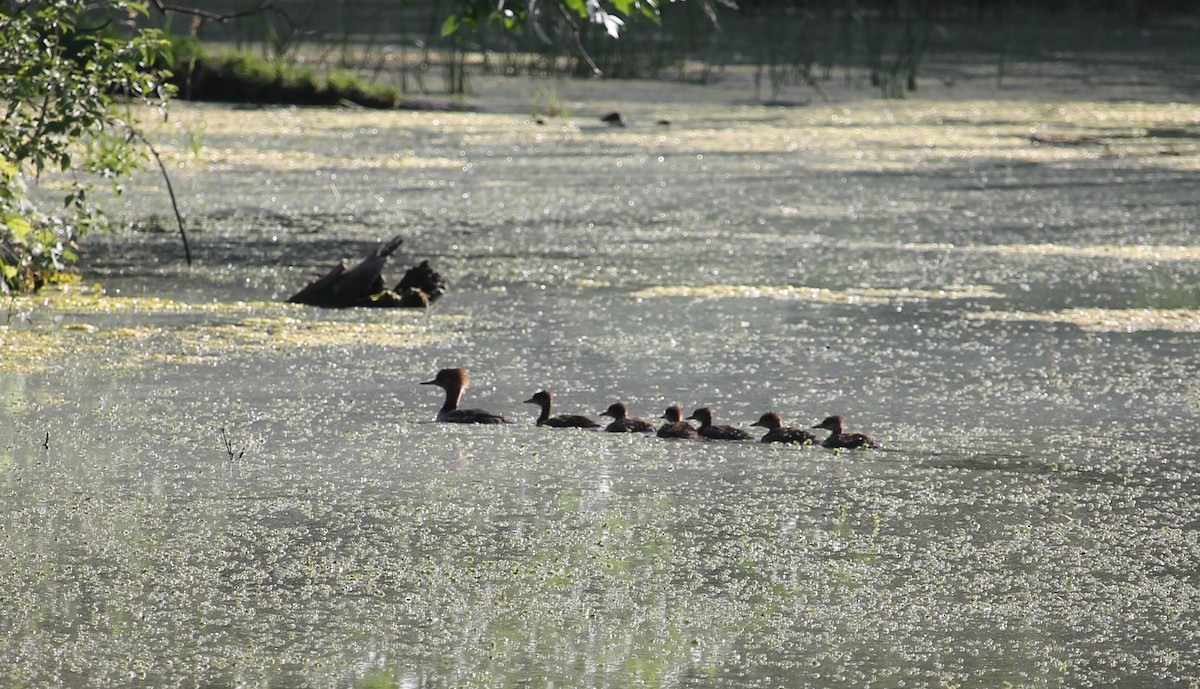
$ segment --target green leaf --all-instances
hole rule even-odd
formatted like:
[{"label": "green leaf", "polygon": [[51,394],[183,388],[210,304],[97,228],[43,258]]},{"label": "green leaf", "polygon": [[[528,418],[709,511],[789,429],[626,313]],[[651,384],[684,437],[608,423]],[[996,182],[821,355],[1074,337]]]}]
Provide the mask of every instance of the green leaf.
[{"label": "green leaf", "polygon": [[639,5],[642,14],[657,25],[661,26],[661,15],[658,6],[648,0],[640,0]]},{"label": "green leaf", "polygon": [[571,10],[581,17],[588,18],[587,6],[585,0],[563,0],[564,4]]},{"label": "green leaf", "polygon": [[461,20],[458,15],[452,14],[446,18],[441,28],[441,36],[446,37],[452,35],[458,30],[461,24]]},{"label": "green leaf", "polygon": [[10,217],[6,219],[6,223],[9,233],[19,242],[23,241],[26,236],[33,231],[33,227],[25,219],[18,217]]}]

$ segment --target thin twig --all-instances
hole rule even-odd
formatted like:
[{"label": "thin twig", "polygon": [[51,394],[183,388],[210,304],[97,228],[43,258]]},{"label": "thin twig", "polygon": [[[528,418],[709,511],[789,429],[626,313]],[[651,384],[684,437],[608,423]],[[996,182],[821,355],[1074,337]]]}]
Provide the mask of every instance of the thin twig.
[{"label": "thin twig", "polygon": [[[179,14],[195,17],[194,21],[206,20],[221,23],[225,23],[231,20],[252,16],[272,14],[280,18],[292,34],[297,36],[314,35],[318,32],[300,30],[300,26],[289,13],[270,0],[260,0],[256,6],[246,10],[224,14],[220,14],[196,8],[168,4],[163,0],[151,0],[152,7],[164,16],[171,14]],[[192,32],[194,36],[197,26],[193,24]]]},{"label": "thin twig", "polygon": [[246,449],[244,448],[237,452],[236,453],[227,435],[224,427],[220,427],[219,431],[230,461],[240,460],[244,456]]},{"label": "thin twig", "polygon": [[190,267],[192,263],[189,244],[185,230],[182,217],[168,172],[157,150],[144,134],[132,126],[127,125],[134,136],[147,146],[155,160],[164,178],[176,219],[185,253],[186,264]]},{"label": "thin twig", "polygon": [[572,16],[566,6],[560,4],[556,7],[570,28],[574,45],[578,56],[584,60],[594,75],[601,75],[602,71],[593,60],[583,45],[578,24]]},{"label": "thin twig", "polygon": [[110,17],[103,23],[93,27],[81,27],[76,31],[80,35],[94,35],[106,29],[114,23],[116,17]]},{"label": "thin twig", "polygon": [[296,26],[290,17],[281,9],[268,0],[260,0],[259,4],[254,8],[238,12],[226,14],[219,14],[194,8],[166,4],[161,0],[152,0],[153,7],[162,14],[174,13],[194,16],[222,23],[239,18],[272,12],[282,17],[289,26]]}]

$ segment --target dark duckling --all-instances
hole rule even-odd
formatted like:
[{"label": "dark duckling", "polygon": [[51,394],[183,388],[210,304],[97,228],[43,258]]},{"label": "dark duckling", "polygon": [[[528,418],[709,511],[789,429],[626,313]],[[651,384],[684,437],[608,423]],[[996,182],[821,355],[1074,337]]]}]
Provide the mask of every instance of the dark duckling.
[{"label": "dark duckling", "polygon": [[623,128],[627,126],[625,121],[620,113],[615,111],[606,114],[599,119],[610,127],[616,127]]},{"label": "dark duckling", "polygon": [[813,427],[831,431],[831,435],[821,443],[823,447],[830,448],[856,449],[877,448],[882,447],[878,442],[866,435],[859,433],[848,433],[844,431],[844,421],[842,417],[837,415],[827,416],[820,424]]},{"label": "dark duckling", "polygon": [[712,412],[710,408],[704,407],[695,410],[688,419],[700,421],[700,426],[697,430],[701,437],[714,440],[749,440],[752,436],[744,430],[728,425],[714,425]]},{"label": "dark duckling", "polygon": [[607,432],[615,432],[619,433],[632,432],[648,433],[656,431],[654,427],[649,421],[638,418],[627,416],[627,408],[622,402],[616,402],[609,406],[601,415],[611,417],[615,420],[603,429]]},{"label": "dark duckling", "polygon": [[523,402],[527,404],[537,404],[542,411],[536,422],[538,426],[548,426],[558,428],[599,428],[600,424],[589,418],[581,415],[569,414],[558,415],[553,417],[549,416],[552,403],[552,393],[548,390],[543,390],[536,393],[529,399]]},{"label": "dark duckling", "polygon": [[468,385],[469,377],[466,371],[460,368],[441,369],[433,380],[420,383],[424,385],[435,385],[444,389],[446,394],[446,400],[436,418],[438,422],[461,423],[496,424],[511,423],[503,417],[480,409],[458,409],[463,391]]},{"label": "dark duckling", "polygon": [[662,416],[667,421],[657,430],[657,437],[665,438],[696,439],[700,437],[696,429],[682,419],[682,409],[676,405],[672,405],[667,408]]},{"label": "dark duckling", "polygon": [[780,415],[774,412],[769,412],[762,415],[759,420],[750,425],[766,428],[767,432],[760,441],[764,443],[786,443],[807,445],[818,442],[818,438],[806,430],[793,427],[784,427]]}]

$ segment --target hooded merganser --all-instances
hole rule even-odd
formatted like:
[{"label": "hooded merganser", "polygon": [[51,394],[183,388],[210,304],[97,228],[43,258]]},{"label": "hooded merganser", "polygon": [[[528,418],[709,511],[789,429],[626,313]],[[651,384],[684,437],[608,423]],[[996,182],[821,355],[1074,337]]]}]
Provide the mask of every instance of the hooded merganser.
[{"label": "hooded merganser", "polygon": [[710,408],[704,407],[695,410],[689,418],[700,422],[700,426],[697,430],[700,436],[708,439],[719,440],[746,440],[752,438],[749,433],[741,429],[727,425],[716,425],[712,423],[713,416]]},{"label": "hooded merganser", "polygon": [[657,436],[661,438],[670,438],[697,439],[699,435],[695,428],[682,420],[682,411],[680,407],[676,405],[671,405],[665,411],[661,418],[665,419],[666,423],[658,429]]},{"label": "hooded merganser", "polygon": [[844,432],[844,422],[842,417],[837,415],[827,416],[820,424],[813,427],[831,431],[831,435],[821,443],[824,448],[844,448],[848,449],[869,448],[880,448],[880,444],[870,437],[860,433],[850,433]]},{"label": "hooded merganser", "polygon": [[600,424],[582,415],[566,414],[550,417],[550,412],[552,401],[552,393],[548,390],[543,390],[534,394],[531,398],[523,402],[527,404],[536,404],[541,408],[541,412],[536,422],[538,426],[547,426],[559,428],[567,427],[582,428],[599,428]]},{"label": "hooded merganser", "polygon": [[424,385],[435,385],[444,389],[446,393],[446,400],[438,414],[436,420],[440,422],[463,423],[498,424],[511,423],[501,416],[479,409],[459,409],[458,407],[464,388],[468,386],[469,377],[466,371],[460,368],[441,369],[433,380],[420,383]]},{"label": "hooded merganser", "polygon": [[642,419],[627,416],[627,408],[622,402],[616,402],[609,406],[601,415],[613,417],[614,421],[604,428],[606,432],[654,432],[656,428],[649,422]]},{"label": "hooded merganser", "polygon": [[750,425],[766,428],[768,432],[762,437],[761,442],[766,443],[777,443],[812,444],[817,442],[818,438],[806,430],[793,427],[784,427],[780,415],[774,412],[769,412],[762,415],[759,420]]}]

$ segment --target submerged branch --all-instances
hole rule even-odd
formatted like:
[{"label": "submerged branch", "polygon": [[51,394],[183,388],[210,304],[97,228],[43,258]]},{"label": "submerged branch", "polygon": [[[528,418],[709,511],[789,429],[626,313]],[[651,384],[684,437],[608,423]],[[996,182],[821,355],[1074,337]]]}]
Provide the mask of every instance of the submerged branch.
[{"label": "submerged branch", "polygon": [[171,202],[185,254],[186,264],[190,267],[192,263],[189,244],[182,217],[168,172],[157,150],[145,135],[135,128],[130,126],[131,133],[146,146],[155,160],[164,179]]},{"label": "submerged branch", "polygon": [[245,454],[247,448],[245,447],[240,448],[240,451],[234,448],[226,433],[225,427],[221,426],[219,430],[226,452],[230,461],[235,461],[241,459]]}]

